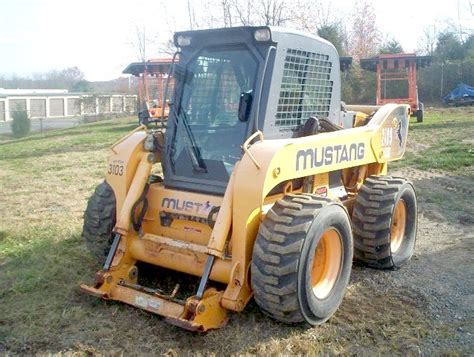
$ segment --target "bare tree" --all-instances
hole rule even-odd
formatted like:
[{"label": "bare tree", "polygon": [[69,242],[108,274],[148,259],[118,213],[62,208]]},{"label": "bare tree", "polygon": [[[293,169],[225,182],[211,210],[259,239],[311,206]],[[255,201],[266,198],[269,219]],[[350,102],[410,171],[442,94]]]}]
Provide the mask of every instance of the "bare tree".
[{"label": "bare tree", "polygon": [[235,14],[236,18],[236,22],[244,26],[253,25],[253,18],[255,13],[254,8],[253,1],[249,0],[231,0],[231,9]]},{"label": "bare tree", "polygon": [[419,50],[422,54],[429,55],[433,55],[433,54],[435,50],[438,37],[439,33],[437,26],[434,23],[433,25],[425,28],[421,37],[419,38],[418,43]]},{"label": "bare tree", "polygon": [[290,18],[290,14],[287,10],[287,6],[285,0],[260,0],[259,5],[259,12],[261,20],[263,25],[279,26],[283,26]]},{"label": "bare tree", "polygon": [[231,0],[221,0],[222,17],[223,19],[224,27],[232,27],[233,22],[232,15],[232,5]]},{"label": "bare tree", "polygon": [[459,37],[462,43],[464,43],[466,39],[474,32],[474,28],[466,26],[467,23],[472,26],[473,22],[472,22],[474,14],[474,0],[458,0],[457,8],[458,18],[458,23],[457,25],[459,33]]},{"label": "bare tree", "polygon": [[145,26],[140,27],[139,25],[135,25],[135,35],[127,44],[131,46],[135,51],[137,56],[140,61],[145,62],[146,60],[146,49],[147,43],[151,42],[150,41],[146,36],[146,30]]},{"label": "bare tree", "polygon": [[190,0],[187,0],[187,9],[188,13],[189,23],[190,30],[193,30],[196,26],[195,12]]},{"label": "bare tree", "polygon": [[340,15],[332,13],[332,2],[327,0],[298,0],[290,3],[289,10],[293,14],[289,24],[297,29],[316,34],[320,28],[337,27],[341,32],[345,34],[344,27],[345,21],[342,21]]},{"label": "bare tree", "polygon": [[380,33],[376,25],[376,18],[373,6],[371,0],[357,0],[354,5],[352,20],[352,30],[350,34],[350,47],[349,49],[353,57],[357,60],[369,56],[375,55],[379,44]]}]

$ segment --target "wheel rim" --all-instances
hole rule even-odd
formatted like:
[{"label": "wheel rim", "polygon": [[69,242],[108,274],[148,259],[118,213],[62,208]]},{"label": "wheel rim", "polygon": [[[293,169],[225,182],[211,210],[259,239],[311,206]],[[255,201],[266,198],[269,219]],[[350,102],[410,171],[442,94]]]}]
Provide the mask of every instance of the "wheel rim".
[{"label": "wheel rim", "polygon": [[342,261],[342,244],[340,235],[338,231],[332,228],[330,228],[324,232],[315,250],[312,269],[311,272],[311,282],[314,295],[319,299],[323,299],[327,297],[336,283],[338,279]]},{"label": "wheel rim", "polygon": [[390,232],[390,247],[392,252],[397,252],[401,245],[405,234],[406,222],[406,204],[404,200],[400,199],[397,203],[393,214]]}]

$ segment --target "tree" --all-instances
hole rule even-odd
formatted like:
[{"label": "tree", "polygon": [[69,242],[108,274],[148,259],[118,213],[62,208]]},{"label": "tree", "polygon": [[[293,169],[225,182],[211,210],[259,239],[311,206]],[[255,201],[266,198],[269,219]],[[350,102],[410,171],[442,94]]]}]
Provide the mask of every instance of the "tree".
[{"label": "tree", "polygon": [[379,51],[380,54],[394,54],[403,53],[404,51],[401,45],[397,40],[393,39],[392,39],[387,42],[383,44]]},{"label": "tree", "polygon": [[338,25],[332,24],[327,24],[329,25],[324,25],[318,28],[317,32],[319,36],[327,40],[333,44],[336,48],[339,54],[339,55],[343,55],[347,52],[344,50],[344,46],[345,40],[344,35],[340,29]]},{"label": "tree", "polygon": [[330,3],[324,7],[322,0],[212,0],[204,0],[200,2],[199,7],[202,11],[196,11],[192,2],[188,0],[187,7],[190,28],[194,29],[216,27],[247,26],[263,25],[276,26],[286,26],[315,33],[318,27],[329,24],[331,19],[330,14]]},{"label": "tree", "polygon": [[76,66],[72,67],[69,67],[60,71],[59,76],[63,78],[63,80],[70,82],[72,82],[83,81],[85,77],[84,73]]},{"label": "tree", "polygon": [[450,60],[459,60],[463,58],[463,46],[460,40],[456,34],[448,30],[443,32],[439,34],[435,51],[436,56],[443,64]]},{"label": "tree", "polygon": [[439,34],[436,25],[426,27],[423,31],[423,35],[418,39],[418,43],[419,51],[420,52],[425,55],[433,55],[434,52],[436,47],[436,42]]},{"label": "tree", "polygon": [[24,110],[16,110],[11,113],[11,115],[13,119],[10,125],[11,125],[11,129],[14,137],[18,138],[23,137],[29,134],[31,126],[30,117],[29,119],[28,113]]},{"label": "tree", "polygon": [[92,87],[90,82],[85,80],[81,80],[77,82],[71,87],[72,92],[90,92],[92,91]]},{"label": "tree", "polygon": [[380,35],[380,33],[376,26],[376,18],[373,6],[371,0],[356,0],[352,13],[352,30],[350,34],[350,54],[357,60],[366,57],[372,56],[376,54]]},{"label": "tree", "polygon": [[474,34],[471,34],[466,40],[463,45],[462,44],[464,54],[463,54],[465,58],[474,58]]},{"label": "tree", "polygon": [[139,26],[135,26],[136,36],[134,40],[132,40],[131,45],[135,48],[137,55],[138,59],[142,62],[145,62],[147,58],[146,57],[146,47],[149,41],[147,37],[146,36],[146,28],[144,25],[141,29]]},{"label": "tree", "polygon": [[260,0],[259,5],[259,9],[260,19],[265,25],[274,26],[283,26],[286,22],[290,20],[291,16],[286,4],[285,0]]}]

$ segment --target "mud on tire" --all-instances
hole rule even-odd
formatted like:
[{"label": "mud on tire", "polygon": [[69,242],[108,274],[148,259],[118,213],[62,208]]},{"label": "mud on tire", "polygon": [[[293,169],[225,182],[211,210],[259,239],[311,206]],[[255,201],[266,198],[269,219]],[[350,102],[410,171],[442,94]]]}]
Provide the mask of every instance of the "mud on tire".
[{"label": "mud on tire", "polygon": [[398,268],[407,262],[413,254],[416,237],[417,223],[417,202],[413,184],[404,178],[385,176],[371,176],[366,179],[359,192],[355,202],[352,217],[354,240],[354,259],[374,268],[383,269]]},{"label": "mud on tire", "polygon": [[114,193],[108,183],[104,181],[96,187],[95,191],[89,200],[84,215],[84,222],[82,235],[89,250],[97,259],[100,264],[104,263],[111,246],[113,238],[112,231],[115,225],[116,219],[116,201]]},{"label": "mud on tire", "polygon": [[[352,234],[348,215],[344,207],[339,203],[309,194],[288,195],[277,201],[261,223],[254,247],[251,269],[251,282],[256,302],[264,313],[276,320],[288,323],[297,323],[305,321],[312,325],[316,325],[325,321],[336,311],[342,300],[350,277],[353,253]],[[332,274],[331,286],[319,286],[324,280],[326,270]]]}]

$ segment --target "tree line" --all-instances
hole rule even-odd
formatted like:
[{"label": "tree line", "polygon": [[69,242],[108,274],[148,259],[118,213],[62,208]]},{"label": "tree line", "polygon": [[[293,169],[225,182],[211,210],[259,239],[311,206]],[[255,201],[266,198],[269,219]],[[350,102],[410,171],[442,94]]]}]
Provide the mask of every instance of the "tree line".
[{"label": "tree line", "polygon": [[[405,51],[396,39],[384,33],[378,28],[373,4],[371,0],[356,0],[346,14],[342,14],[332,7],[332,2],[324,0],[203,0],[195,1],[187,0],[187,28],[193,30],[197,29],[249,25],[266,25],[288,27],[319,35],[333,43],[341,56],[353,56],[352,70],[342,74],[342,99],[348,103],[373,103],[375,99],[375,74],[361,69],[359,65],[359,59],[370,57],[383,53],[400,53]],[[448,93],[460,82],[474,86],[474,37],[473,30],[463,28],[462,24],[447,24],[428,27],[419,37],[418,55],[429,55],[433,57],[432,65],[418,70],[418,87],[420,100],[428,104],[439,104],[442,97]],[[122,79],[98,83],[86,81],[82,72],[76,67],[25,77],[0,77],[0,87],[9,88],[66,88],[72,91],[111,91],[126,92],[130,87]],[[169,21],[170,41],[164,44],[152,44],[150,52],[154,58],[157,52],[170,53],[175,51],[171,39],[175,29],[173,23]],[[141,30],[137,28],[137,44],[131,44],[140,50],[140,61],[145,57],[145,27]],[[163,19],[173,19],[177,15],[163,11]]]},{"label": "tree line", "polygon": [[[315,34],[332,42],[341,56],[353,56],[352,70],[342,74],[342,99],[348,103],[375,103],[375,74],[361,69],[359,65],[359,59],[390,53],[403,53],[404,49],[396,39],[382,32],[376,25],[376,14],[371,0],[356,0],[347,15],[341,14],[334,9],[330,1],[315,0],[203,0],[198,2],[187,0],[188,28],[193,29],[250,25],[264,25],[289,27]],[[459,16],[459,24],[449,23],[427,27],[422,34],[417,34],[419,42],[418,55],[432,55],[432,65],[418,70],[418,84],[419,98],[427,104],[439,104],[444,96],[460,83],[474,85],[474,29],[465,29]],[[473,11],[462,6],[463,2],[459,1],[457,6],[460,12]]]}]

